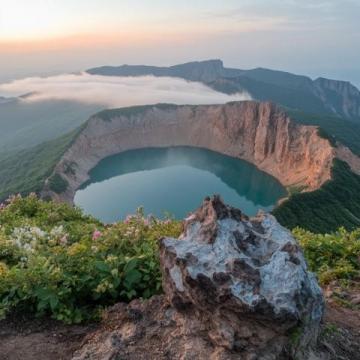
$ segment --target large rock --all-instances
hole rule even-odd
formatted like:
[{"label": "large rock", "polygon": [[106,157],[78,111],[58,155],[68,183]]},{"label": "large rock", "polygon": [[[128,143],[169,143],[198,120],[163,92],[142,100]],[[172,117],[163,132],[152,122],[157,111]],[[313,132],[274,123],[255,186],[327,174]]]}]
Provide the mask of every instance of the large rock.
[{"label": "large rock", "polygon": [[324,306],[322,294],[314,275],[307,271],[307,266],[302,252],[292,234],[280,225],[272,215],[262,214],[250,219],[238,210],[224,204],[219,197],[205,199],[201,207],[186,219],[184,232],[179,239],[167,238],[163,239],[161,245],[161,265],[163,272],[163,286],[168,300],[179,312],[196,314],[197,318],[205,325],[208,336],[214,345],[243,355],[245,359],[288,359],[292,357],[299,359],[309,359],[309,350],[316,340]]},{"label": "large rock", "polygon": [[143,301],[137,299],[128,304],[118,304],[107,311],[101,329],[90,335],[74,356],[72,360],[240,360],[334,359],[332,357],[315,357],[312,347],[316,342],[323,311],[323,297],[313,274],[309,273],[302,253],[291,233],[279,225],[272,215],[262,214],[250,219],[236,209],[224,204],[219,197],[205,200],[200,208],[185,220],[183,233],[179,239],[167,238],[161,240],[161,264],[165,294]]}]

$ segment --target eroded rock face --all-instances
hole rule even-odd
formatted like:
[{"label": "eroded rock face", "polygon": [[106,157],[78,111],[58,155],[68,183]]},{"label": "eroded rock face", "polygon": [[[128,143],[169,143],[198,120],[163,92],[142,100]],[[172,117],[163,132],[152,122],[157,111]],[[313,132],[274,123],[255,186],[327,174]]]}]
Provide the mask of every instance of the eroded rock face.
[{"label": "eroded rock face", "polygon": [[204,148],[248,161],[279,180],[285,186],[294,186],[313,190],[318,188],[331,177],[331,169],[335,152],[329,141],[319,136],[317,127],[300,125],[293,121],[277,106],[268,102],[243,101],[230,103],[223,105],[203,105],[193,106],[159,105],[127,108],[104,111],[92,117],[56,166],[54,172],[62,177],[69,185],[66,191],[60,194],[54,193],[45,185],[42,195],[71,202],[79,186],[89,178],[89,172],[102,158],[128,150],[151,147],[189,146]]},{"label": "eroded rock face", "polygon": [[249,359],[278,359],[294,356],[298,359],[308,359],[308,350],[316,340],[323,309],[323,299],[321,291],[313,274],[309,273],[301,250],[289,231],[282,227],[272,215],[262,214],[250,219],[238,210],[224,204],[219,197],[207,198],[201,207],[185,220],[184,232],[179,239],[165,238],[161,244],[161,265],[163,272],[163,286],[169,302],[179,311],[185,313],[195,313],[204,325],[213,344],[238,353]]},{"label": "eroded rock face", "polygon": [[344,81],[333,80],[324,78],[319,78],[314,81],[315,89],[316,94],[321,98],[325,106],[334,113],[349,118],[358,118],[360,115],[360,91],[354,86],[350,82]]}]

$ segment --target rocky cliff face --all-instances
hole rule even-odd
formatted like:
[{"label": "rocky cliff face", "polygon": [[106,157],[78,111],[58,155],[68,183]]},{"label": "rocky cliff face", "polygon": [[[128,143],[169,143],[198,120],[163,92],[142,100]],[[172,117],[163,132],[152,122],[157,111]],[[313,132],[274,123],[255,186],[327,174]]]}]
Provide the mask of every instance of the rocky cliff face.
[{"label": "rocky cliff face", "polygon": [[360,91],[354,86],[350,82],[333,80],[323,78],[319,78],[314,81],[315,88],[318,94],[323,101],[326,107],[333,112],[337,114],[343,115],[348,118],[360,118]]},{"label": "rocky cliff face", "polygon": [[97,333],[75,356],[73,360],[98,359],[172,359],[176,360],[193,359],[212,359],[216,360],[235,359],[283,360],[292,359],[306,360],[311,358],[312,349],[316,344],[324,303],[321,291],[313,274],[308,272],[302,251],[289,231],[280,226],[271,215],[262,214],[250,219],[239,210],[225,205],[218,196],[204,200],[204,204],[184,221],[184,231],[179,239],[166,238],[161,240],[160,258],[165,296],[140,303],[133,302],[128,308],[121,306],[117,308],[119,319],[111,332],[109,324],[106,331]]},{"label": "rocky cliff face", "polygon": [[[71,201],[77,188],[88,179],[88,172],[104,157],[124,151],[138,148],[155,147],[187,146],[202,147],[251,162],[259,168],[275,177],[285,186],[301,186],[313,191],[330,178],[330,171],[335,152],[327,140],[319,136],[316,127],[299,125],[291,121],[285,113],[271,103],[262,103],[248,101],[230,103],[223,105],[193,106],[158,105],[105,111],[91,118],[84,129],[64,155],[54,170],[70,184],[65,193],[58,195],[50,192],[53,197]],[[44,194],[49,194],[48,189],[45,188]]]}]

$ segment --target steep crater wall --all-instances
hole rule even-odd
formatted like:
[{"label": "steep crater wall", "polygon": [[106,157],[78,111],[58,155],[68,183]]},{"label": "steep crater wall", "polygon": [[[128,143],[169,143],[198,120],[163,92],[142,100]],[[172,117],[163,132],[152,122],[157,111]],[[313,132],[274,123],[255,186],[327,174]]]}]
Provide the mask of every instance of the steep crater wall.
[{"label": "steep crater wall", "polygon": [[333,160],[336,155],[335,150],[326,139],[319,136],[317,127],[300,125],[294,122],[281,110],[270,102],[245,101],[229,103],[222,105],[181,106],[173,105],[156,105],[107,110],[95,115],[91,118],[55,167],[54,174],[59,175],[67,184],[66,190],[59,193],[51,192],[48,180],[42,193],[57,199],[71,202],[79,186],[89,178],[88,172],[102,159],[108,156],[128,150],[151,147],[189,146],[205,148],[248,161],[276,178],[285,186],[295,186],[312,190],[319,188],[330,177]]}]

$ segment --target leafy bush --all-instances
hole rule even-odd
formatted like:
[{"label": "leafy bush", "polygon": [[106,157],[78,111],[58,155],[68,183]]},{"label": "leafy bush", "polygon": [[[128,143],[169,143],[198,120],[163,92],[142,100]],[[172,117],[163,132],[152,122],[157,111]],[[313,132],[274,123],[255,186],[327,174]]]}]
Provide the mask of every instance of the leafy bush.
[{"label": "leafy bush", "polygon": [[[13,197],[0,206],[0,317],[4,317],[12,311],[24,311],[41,315],[50,314],[55,318],[67,323],[76,323],[96,318],[102,308],[118,301],[129,301],[134,298],[147,298],[161,291],[161,277],[158,254],[158,243],[160,238],[166,236],[177,237],[181,230],[181,223],[173,220],[159,220],[152,217],[145,218],[140,209],[136,215],[130,216],[124,221],[109,225],[105,225],[92,217],[84,215],[80,209],[65,204],[40,201],[34,194],[23,199],[19,196]],[[325,285],[334,280],[345,282],[360,279],[360,229],[350,232],[342,228],[332,234],[326,235],[315,234],[297,227],[293,233],[303,248],[311,270],[318,274],[321,284]]]},{"label": "leafy bush", "polygon": [[298,240],[303,249],[309,265],[310,269],[318,274],[320,283],[324,285],[334,280],[345,281],[360,278],[360,228],[351,232],[347,232],[344,228],[340,228],[338,231],[331,234],[314,234],[308,231],[296,227],[292,232]]},{"label": "leafy bush", "polygon": [[92,217],[83,215],[80,209],[71,207],[65,204],[60,204],[38,200],[34,194],[26,198],[14,197],[1,207],[0,214],[0,315],[3,317],[12,310],[23,310],[40,314],[51,314],[54,318],[69,323],[76,323],[96,317],[99,309],[120,300],[128,301],[136,297],[148,298],[161,290],[161,279],[158,256],[158,240],[163,236],[178,236],[181,227],[179,222],[171,220],[158,220],[154,218],[144,218],[141,211],[122,222],[110,225],[104,225]]}]

